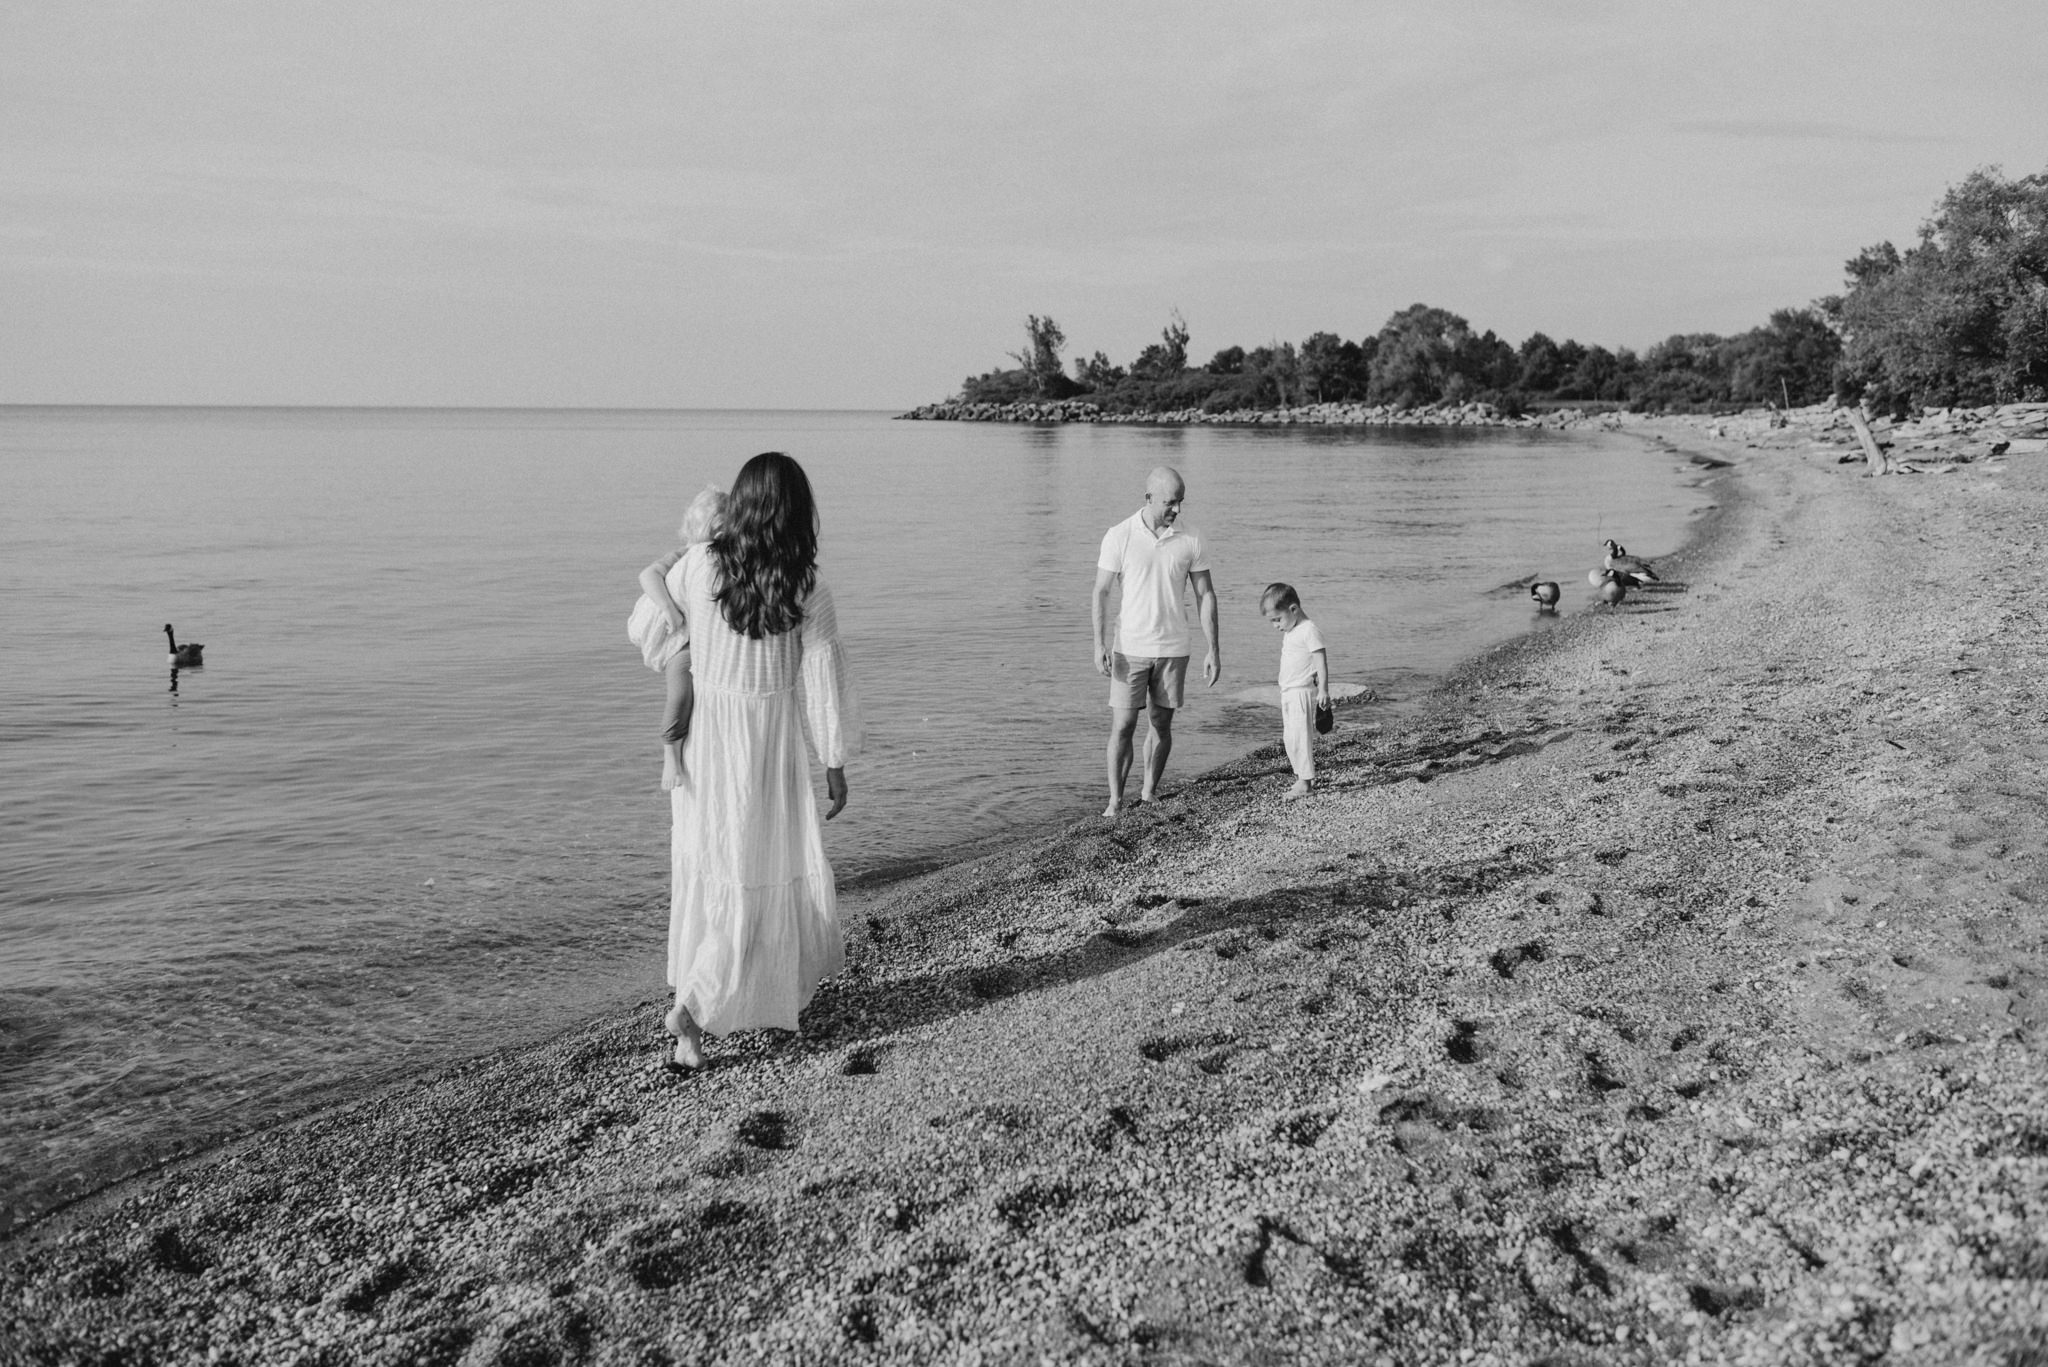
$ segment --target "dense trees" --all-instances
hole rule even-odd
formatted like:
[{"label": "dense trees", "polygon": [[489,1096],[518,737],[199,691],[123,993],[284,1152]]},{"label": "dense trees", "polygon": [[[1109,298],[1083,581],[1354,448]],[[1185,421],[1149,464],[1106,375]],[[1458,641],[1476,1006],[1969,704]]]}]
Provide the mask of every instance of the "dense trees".
[{"label": "dense trees", "polygon": [[1300,370],[1302,382],[1310,402],[1329,402],[1363,398],[1369,387],[1371,360],[1376,351],[1376,341],[1370,338],[1363,344],[1344,340],[1333,333],[1318,331],[1305,340],[1300,350]]},{"label": "dense trees", "polygon": [[1146,346],[1131,366],[1131,375],[1142,380],[1163,381],[1177,379],[1187,367],[1187,346],[1190,336],[1185,320],[1176,307],[1171,312],[1169,324],[1162,332],[1162,342]]},{"label": "dense trees", "polygon": [[1766,326],[1728,341],[1724,358],[1729,398],[1747,406],[1776,402],[1802,406],[1824,400],[1834,387],[1836,366],[1842,354],[1841,341],[1820,314],[1812,309],[1784,309],[1773,312]]},{"label": "dense trees", "polygon": [[1901,253],[1889,242],[1865,249],[1846,264],[1847,292],[1822,304],[1845,343],[1841,372],[1845,390],[1862,393],[1880,406],[1974,404],[2048,398],[2048,173],[2007,181],[1994,169],[1979,170],[1949,191],[1921,231],[1919,244]]},{"label": "dense trees", "polygon": [[1064,335],[1052,318],[1026,319],[1027,347],[1011,354],[1018,366],[968,378],[958,397],[969,402],[1006,402],[1085,395],[1114,411],[1159,411],[1199,408],[1212,412],[1352,401],[1408,407],[1478,400],[1515,413],[1535,404],[1612,403],[1642,408],[1685,409],[1820,401],[1831,391],[1840,343],[1827,321],[1810,309],[1779,309],[1765,326],[1734,337],[1681,333],[1655,345],[1642,355],[1534,334],[1517,347],[1443,308],[1418,303],[1394,314],[1376,334],[1354,341],[1318,331],[1299,344],[1277,341],[1248,350],[1236,344],[1219,350],[1199,369],[1187,365],[1189,330],[1177,310],[1159,342],[1147,345],[1128,367],[1116,365],[1101,351],[1073,360],[1071,378],[1057,368]]},{"label": "dense trees", "polygon": [[1950,190],[1908,251],[1881,242],[1846,263],[1846,291],[1808,308],[1777,309],[1763,325],[1740,334],[1676,333],[1639,354],[1533,333],[1517,347],[1444,308],[1418,303],[1394,313],[1376,332],[1352,341],[1322,330],[1299,342],[1224,347],[1198,368],[1189,366],[1190,328],[1177,308],[1159,338],[1124,367],[1100,351],[1061,370],[1065,334],[1051,318],[1030,315],[1016,369],[992,371],[963,382],[961,399],[999,402],[1084,394],[1108,409],[1126,411],[1227,410],[1355,401],[1411,406],[1479,399],[1511,412],[1532,406],[1611,402],[1641,409],[1696,409],[1818,402],[1835,393],[1893,407],[2048,398],[2048,173],[2007,181],[1994,170],[1982,170]]},{"label": "dense trees", "polygon": [[1367,395],[1368,401],[1411,407],[1443,400],[1457,369],[1458,353],[1471,337],[1466,320],[1446,310],[1417,303],[1393,315],[1378,333]]},{"label": "dense trees", "polygon": [[1065,334],[1051,318],[1028,315],[1026,322],[1027,346],[1013,354],[1035,394],[1044,395],[1050,386],[1056,384],[1062,373],[1061,351],[1065,345]]},{"label": "dense trees", "polygon": [[[1366,402],[1407,407],[1478,399],[1514,413],[1533,406],[1607,402],[1657,410],[1819,402],[1833,389],[1841,344],[1830,322],[1812,309],[1774,311],[1766,325],[1732,337],[1703,334],[1676,334],[1640,355],[1533,334],[1517,347],[1446,309],[1418,303],[1396,313],[1374,334],[1353,342],[1323,330],[1298,343],[1275,341],[1249,350],[1236,344],[1217,351],[1199,369],[1188,364],[1191,332],[1177,309],[1156,343],[1149,344],[1126,368],[1099,351],[1073,361],[1070,376],[1059,368],[1065,333],[1051,317],[1028,316],[1025,347],[1011,354],[1017,366],[968,378],[958,397],[969,402],[1012,402],[1083,395],[1115,411],[1161,411],[1198,408],[1213,412],[1332,402]],[[1872,279],[1898,269],[1873,248]]]}]

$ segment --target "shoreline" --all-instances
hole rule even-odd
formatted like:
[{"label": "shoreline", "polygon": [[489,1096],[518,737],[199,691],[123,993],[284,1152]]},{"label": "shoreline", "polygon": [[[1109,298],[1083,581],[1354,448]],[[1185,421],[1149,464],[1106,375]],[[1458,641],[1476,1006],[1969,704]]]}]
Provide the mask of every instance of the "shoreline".
[{"label": "shoreline", "polygon": [[1617,431],[1625,415],[1609,403],[1594,403],[1589,407],[1566,406],[1516,417],[1506,416],[1489,404],[1477,402],[1446,402],[1411,408],[1338,401],[1265,409],[1114,410],[1082,397],[1059,400],[984,402],[953,399],[924,404],[896,415],[898,420],[1046,424],[1064,424],[1256,426],[1419,427],[1459,426],[1567,429],[1590,426]]},{"label": "shoreline", "polygon": [[[388,1065],[360,1072],[255,1120],[216,1122],[170,1142],[158,1141],[116,1163],[66,1165],[58,1181],[42,1176],[20,1183],[0,1224],[0,1248],[110,1190],[300,1122],[321,1112],[343,1108],[438,1074],[473,1057],[490,1056],[494,1049],[477,1054],[457,1054],[412,1065]],[[861,899],[881,895],[900,883],[1053,836],[1099,805],[1098,777],[1066,814],[1038,815],[1003,828],[864,867],[840,880],[841,898]],[[1435,660],[1395,681],[1373,680],[1388,696],[1375,696],[1371,715],[1378,719],[1406,718],[1464,662],[1444,666]],[[520,1029],[515,1048],[537,1047],[619,1009],[619,1003],[639,994],[612,994],[611,1001],[582,1008],[591,1015],[564,1014],[537,1030]],[[1271,743],[1262,727],[1256,739],[1234,733],[1201,760],[1212,765],[1237,763]],[[1585,431],[1575,435],[1574,441],[1632,452],[1639,446],[1623,433]],[[1245,702],[1253,687],[1216,701]],[[1481,645],[1482,653],[1517,638],[1510,636]],[[1269,704],[1277,709],[1277,690],[1265,684]],[[1517,634],[1526,634],[1541,624],[1525,620]],[[1338,685],[1340,694],[1347,689],[1370,690],[1362,685]]]},{"label": "shoreline", "polygon": [[322,1347],[351,1358],[436,1361],[663,1354],[682,1360],[847,1356],[1123,1361],[1151,1355],[1504,1361],[1827,1360],[1832,1352],[2014,1351],[2048,1342],[2048,1244],[2013,1217],[2048,1197],[2048,1112],[2036,1054],[2048,958],[2027,920],[2048,817],[2009,788],[2048,741],[2026,665],[2042,652],[1999,614],[2037,623],[2035,584],[1959,590],[1983,543],[2012,547],[2048,504],[2048,474],[2023,458],[1941,479],[1862,481],[1804,428],[1710,435],[1674,419],[1644,434],[1734,470],[1658,589],[1608,614],[1567,586],[1567,620],[1469,660],[1384,733],[1341,716],[1318,798],[1284,810],[1276,744],[1184,783],[1156,810],[1089,822],[849,898],[849,970],[813,1003],[803,1037],[719,1041],[703,1077],[662,1073],[657,1004],[407,1082],[129,1180],[12,1236],[0,1264],[8,1352],[277,1355]]}]

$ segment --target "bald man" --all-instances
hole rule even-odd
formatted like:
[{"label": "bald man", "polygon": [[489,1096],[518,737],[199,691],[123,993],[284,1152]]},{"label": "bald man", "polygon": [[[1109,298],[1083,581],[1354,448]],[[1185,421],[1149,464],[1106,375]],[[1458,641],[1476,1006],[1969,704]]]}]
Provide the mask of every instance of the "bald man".
[{"label": "bald man", "polygon": [[[1139,711],[1147,712],[1149,724],[1140,802],[1155,801],[1171,747],[1173,712],[1181,705],[1192,640],[1185,601],[1188,587],[1193,586],[1207,648],[1204,669],[1205,684],[1212,687],[1220,675],[1218,607],[1200,534],[1179,520],[1186,487],[1178,472],[1162,465],[1148,476],[1145,503],[1133,516],[1111,528],[1101,542],[1092,608],[1097,670],[1110,678],[1110,705],[1113,721],[1107,752],[1109,800],[1103,816],[1115,817],[1122,807]],[[1106,631],[1108,600],[1119,579],[1122,585],[1115,640]]]}]

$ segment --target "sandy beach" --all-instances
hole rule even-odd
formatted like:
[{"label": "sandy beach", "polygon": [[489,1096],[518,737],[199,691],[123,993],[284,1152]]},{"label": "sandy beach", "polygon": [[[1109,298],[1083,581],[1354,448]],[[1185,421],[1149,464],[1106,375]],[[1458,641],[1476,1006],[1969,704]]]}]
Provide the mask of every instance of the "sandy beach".
[{"label": "sandy beach", "polygon": [[[1979,453],[1945,472],[1870,479],[1842,432],[1670,419],[1627,425],[1643,439],[1723,462],[1699,538],[1618,609],[1594,608],[1582,565],[1528,567],[1565,583],[1563,619],[1473,662],[1400,721],[1343,708],[1315,797],[1290,805],[1278,742],[1138,810],[847,899],[850,969],[820,992],[802,1034],[717,1041],[704,1073],[667,1073],[660,1005],[403,1086],[120,1185],[0,1245],[0,1359],[9,1362],[658,1363],[739,1362],[2048,1363],[2048,929],[2044,585],[2048,456]],[[1275,644],[1236,642],[1234,674],[1264,674]]]}]

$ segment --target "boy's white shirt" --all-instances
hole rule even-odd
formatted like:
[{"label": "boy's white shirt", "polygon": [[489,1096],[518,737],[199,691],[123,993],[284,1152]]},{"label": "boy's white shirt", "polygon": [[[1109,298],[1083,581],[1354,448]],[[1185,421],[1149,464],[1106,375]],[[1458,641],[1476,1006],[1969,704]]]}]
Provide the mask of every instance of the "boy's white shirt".
[{"label": "boy's white shirt", "polygon": [[1314,653],[1326,649],[1323,639],[1313,620],[1303,615],[1297,623],[1282,634],[1281,660],[1278,681],[1282,689],[1314,686],[1315,681]]}]

